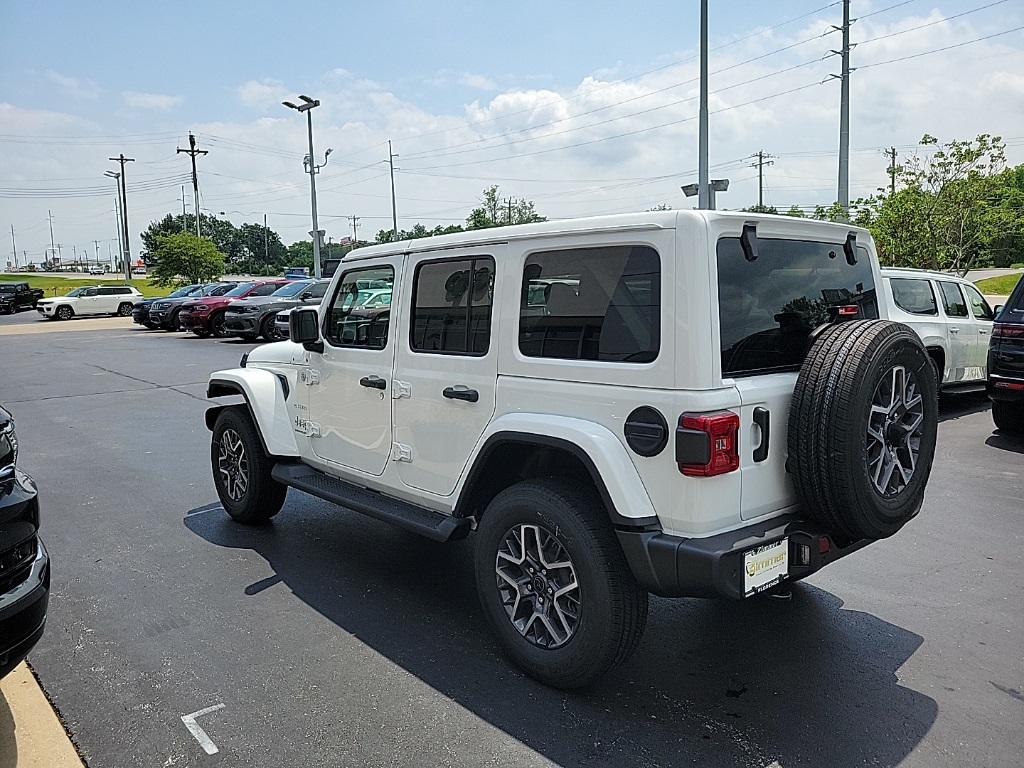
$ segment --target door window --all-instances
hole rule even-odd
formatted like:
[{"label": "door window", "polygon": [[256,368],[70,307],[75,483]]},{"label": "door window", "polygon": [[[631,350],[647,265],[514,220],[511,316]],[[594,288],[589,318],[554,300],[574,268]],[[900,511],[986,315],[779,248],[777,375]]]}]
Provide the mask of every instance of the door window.
[{"label": "door window", "polygon": [[521,354],[530,357],[644,363],[656,360],[660,345],[660,260],[657,252],[649,246],[607,246],[538,252],[530,255],[525,262],[521,297],[519,343]]},{"label": "door window", "polygon": [[890,281],[895,304],[901,309],[909,313],[923,315],[938,315],[936,299],[930,281],[925,279],[893,278]]},{"label": "door window", "polygon": [[390,306],[367,308],[361,307],[359,302],[365,291],[372,288],[391,290],[394,283],[394,270],[390,265],[349,271],[344,274],[327,309],[323,327],[324,339],[335,347],[357,347],[365,349],[383,349],[387,342],[390,313]]},{"label": "door window", "polygon": [[942,294],[944,307],[947,316],[952,317],[967,317],[968,313],[966,303],[959,289],[957,284],[946,281],[937,281]]},{"label": "door window", "polygon": [[984,297],[974,286],[964,285],[963,287],[966,293],[971,306],[971,310],[975,318],[986,320],[992,320],[994,316],[993,312],[987,301]]},{"label": "door window", "polygon": [[[489,347],[494,275],[494,260],[490,257],[476,257],[466,260],[421,263],[417,268],[414,285],[412,323],[409,345],[414,352],[480,356],[486,355]],[[390,303],[390,292],[386,298]]]},{"label": "door window", "polygon": [[272,284],[272,283],[256,287],[245,296],[248,298],[268,296],[276,292],[281,286],[280,284]]}]

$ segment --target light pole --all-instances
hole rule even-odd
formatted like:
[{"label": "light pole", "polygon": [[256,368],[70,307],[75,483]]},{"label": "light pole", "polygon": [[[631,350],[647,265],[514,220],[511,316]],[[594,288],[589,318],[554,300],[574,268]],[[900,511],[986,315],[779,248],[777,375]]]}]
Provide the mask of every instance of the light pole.
[{"label": "light pole", "polygon": [[310,233],[313,239],[314,273],[318,280],[321,276],[320,242],[324,233],[318,228],[316,196],[315,175],[319,170],[327,164],[327,158],[332,150],[326,149],[324,165],[316,165],[314,159],[313,136],[311,117],[311,110],[320,105],[320,101],[304,95],[298,97],[303,102],[300,106],[288,101],[282,102],[284,106],[306,113],[308,129],[309,153],[304,162],[310,176],[311,188],[311,202],[313,231]]},{"label": "light pole", "polygon": [[[715,193],[718,191],[727,191],[729,186],[729,179],[716,179],[709,182],[704,188],[707,210],[716,210],[716,198]],[[682,186],[681,189],[687,197],[698,196],[698,200],[701,201],[701,193],[702,187],[698,184],[688,184]],[[704,208],[699,201],[698,208]]]}]

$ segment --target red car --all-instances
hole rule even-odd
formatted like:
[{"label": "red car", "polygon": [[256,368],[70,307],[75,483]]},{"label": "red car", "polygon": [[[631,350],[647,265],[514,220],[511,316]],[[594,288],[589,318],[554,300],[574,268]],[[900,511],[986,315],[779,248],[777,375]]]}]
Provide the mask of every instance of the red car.
[{"label": "red car", "polygon": [[178,319],[181,328],[192,332],[201,337],[213,336],[217,338],[222,338],[232,335],[224,328],[224,318],[227,305],[235,299],[270,295],[280,287],[292,281],[281,278],[276,279],[242,283],[221,296],[208,296],[188,301],[183,304]]}]

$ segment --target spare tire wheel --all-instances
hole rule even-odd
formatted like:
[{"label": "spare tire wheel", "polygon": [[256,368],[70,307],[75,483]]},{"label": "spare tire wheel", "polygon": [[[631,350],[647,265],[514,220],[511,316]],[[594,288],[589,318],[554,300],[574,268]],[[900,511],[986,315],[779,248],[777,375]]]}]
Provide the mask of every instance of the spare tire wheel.
[{"label": "spare tire wheel", "polygon": [[937,384],[929,356],[914,331],[904,324],[870,319],[831,326],[817,337],[803,364],[795,386],[789,419],[787,466],[807,515],[847,539],[878,539],[893,535],[920,510],[934,455],[938,415]]}]

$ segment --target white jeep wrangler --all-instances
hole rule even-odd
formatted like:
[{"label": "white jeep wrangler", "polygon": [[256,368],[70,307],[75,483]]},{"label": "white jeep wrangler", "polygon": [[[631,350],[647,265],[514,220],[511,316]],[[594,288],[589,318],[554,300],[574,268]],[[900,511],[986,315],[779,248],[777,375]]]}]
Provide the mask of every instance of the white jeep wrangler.
[{"label": "white jeep wrangler", "polygon": [[[757,214],[673,210],[491,229],[358,249],[344,258],[320,307],[292,312],[289,341],[257,348],[236,368],[212,374],[207,396],[242,395],[244,404],[213,407],[207,413],[214,481],[224,509],[239,523],[263,523],[281,510],[288,486],[443,542],[475,533],[476,582],[482,605],[504,650],[525,672],[554,687],[586,686],[630,656],[646,625],[648,595],[745,598],[805,576],[877,539],[892,535],[920,510],[934,452],[937,422],[936,380],[924,347],[911,329],[890,321],[870,233],[852,226]],[[391,305],[360,308],[358,297],[367,290],[390,290]]]}]

